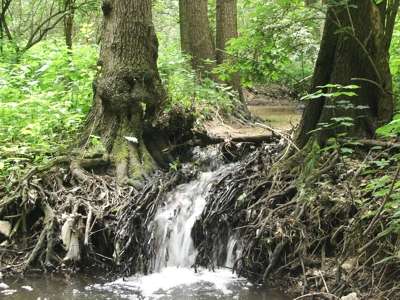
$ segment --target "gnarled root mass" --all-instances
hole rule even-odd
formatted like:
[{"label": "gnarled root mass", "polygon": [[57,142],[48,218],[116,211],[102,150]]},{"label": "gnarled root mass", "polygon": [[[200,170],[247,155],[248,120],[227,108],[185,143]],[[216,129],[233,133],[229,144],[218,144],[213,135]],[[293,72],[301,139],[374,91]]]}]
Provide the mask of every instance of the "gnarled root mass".
[{"label": "gnarled root mass", "polygon": [[[134,270],[140,270],[138,260],[142,259],[141,252],[142,242],[145,238],[141,222],[153,213],[158,202],[162,195],[186,177],[177,172],[173,174],[158,172],[144,182],[142,187],[122,186],[118,184],[116,178],[108,175],[95,175],[93,171],[106,166],[108,162],[100,159],[90,159],[80,160],[63,157],[55,160],[46,166],[34,169],[27,174],[14,189],[10,197],[3,197],[0,201],[0,219],[13,230],[5,237],[0,234],[0,271],[18,272],[35,269],[53,270],[72,267],[96,266],[100,268],[127,269],[126,265],[119,264],[128,246],[135,245],[129,254],[136,255],[138,262],[124,261],[131,263]],[[123,226],[125,220],[132,221]],[[126,231],[124,226],[133,227]],[[134,231],[135,236],[128,235]],[[125,247],[120,249],[120,244]]]},{"label": "gnarled root mass", "polygon": [[[394,149],[372,148],[366,157],[365,145],[357,144],[350,155],[344,155],[339,151],[321,151],[312,145],[305,151],[298,152],[288,160],[281,160],[281,145],[265,146],[252,154],[213,186],[205,210],[196,225],[193,235],[198,251],[197,264],[214,268],[215,264],[223,266],[226,253],[221,253],[221,244],[225,243],[230,235],[238,241],[235,246],[237,256],[233,267],[239,274],[268,285],[286,287],[294,291],[294,295],[308,295],[301,299],[334,299],[354,291],[359,295],[384,295],[392,300],[400,296],[399,278],[400,269],[398,225],[390,209],[382,210],[395,203],[389,200],[395,191],[394,185],[399,179],[398,168],[389,163],[380,169],[375,168],[377,161],[390,159],[391,153]],[[371,190],[371,182],[387,175],[392,187],[378,195]]]},{"label": "gnarled root mass", "polygon": [[[285,157],[287,142],[276,142],[258,146],[225,144],[220,150],[226,159],[236,161],[211,187],[206,207],[191,233],[198,252],[196,265],[209,267],[224,266],[227,253],[226,245],[230,237],[237,241],[234,250],[235,262],[233,267],[238,273],[255,281],[277,286],[294,288],[294,295],[303,295],[301,299],[330,299],[353,292],[363,295],[385,296],[392,300],[400,297],[398,278],[400,274],[399,241],[400,216],[395,213],[398,205],[400,169],[394,155],[397,147],[374,147],[366,143],[358,143],[324,150],[312,145],[289,158]],[[100,159],[90,160],[78,160],[62,157],[47,166],[30,171],[10,195],[0,200],[0,218],[3,232],[7,231],[7,236],[0,235],[0,270],[60,269],[64,266],[113,268],[120,274],[151,273],[151,259],[154,255],[153,241],[148,226],[171,190],[177,185],[191,180],[197,175],[194,167],[185,168],[172,172],[158,172],[138,186],[120,186],[114,177],[97,173],[109,163]]]}]

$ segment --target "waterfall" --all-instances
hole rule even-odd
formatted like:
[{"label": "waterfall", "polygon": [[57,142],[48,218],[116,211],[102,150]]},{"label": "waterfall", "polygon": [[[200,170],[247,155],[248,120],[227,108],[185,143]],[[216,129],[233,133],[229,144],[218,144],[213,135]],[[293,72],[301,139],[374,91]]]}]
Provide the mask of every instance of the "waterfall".
[{"label": "waterfall", "polygon": [[[218,269],[213,272],[205,269],[198,269],[196,273],[191,267],[195,264],[197,253],[192,238],[191,233],[196,221],[201,215],[206,205],[206,199],[212,185],[226,169],[235,166],[230,165],[221,167],[215,171],[201,172],[196,180],[178,186],[166,196],[166,200],[158,209],[148,229],[151,234],[151,241],[155,253],[151,261],[151,269],[154,273],[144,276],[139,274],[129,278],[120,279],[114,282],[103,285],[95,285],[94,288],[115,291],[127,290],[131,293],[140,295],[140,299],[154,299],[162,296],[162,299],[181,299],[180,296],[190,294],[196,299],[196,294],[207,295],[223,295],[229,295],[250,285],[245,279],[237,277],[230,269]],[[227,245],[222,245],[227,249],[226,266],[232,267],[239,253],[239,247],[236,239],[233,234],[229,239]]]},{"label": "waterfall", "polygon": [[206,197],[215,176],[215,172],[205,172],[200,175],[198,180],[179,186],[172,192],[168,194],[166,204],[159,209],[150,227],[155,241],[155,248],[157,252],[153,260],[153,270],[157,272],[161,271],[165,267],[183,267],[190,268],[195,262],[197,252],[194,247],[191,232],[196,220],[201,214],[206,204]]}]

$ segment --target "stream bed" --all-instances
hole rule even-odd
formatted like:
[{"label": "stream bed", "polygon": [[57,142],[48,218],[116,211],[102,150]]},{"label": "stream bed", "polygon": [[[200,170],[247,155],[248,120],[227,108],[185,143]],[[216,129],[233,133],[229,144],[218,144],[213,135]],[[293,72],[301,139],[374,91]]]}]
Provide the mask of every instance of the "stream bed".
[{"label": "stream bed", "polygon": [[[214,266],[219,266],[213,271],[199,268],[195,269],[197,252],[192,239],[192,230],[196,221],[201,215],[207,203],[207,196],[213,183],[217,181],[228,169],[234,170],[235,164],[216,163],[218,160],[205,153],[210,162],[206,168],[192,181],[178,186],[166,195],[165,201],[159,205],[154,218],[146,228],[150,236],[149,242],[154,250],[151,258],[150,265],[151,275],[137,275],[130,277],[111,280],[104,275],[47,275],[27,276],[20,278],[0,280],[0,298],[20,300],[38,299],[149,299],[200,300],[223,299],[248,300],[286,300],[290,299],[282,293],[252,284],[244,278],[239,277],[231,271],[236,259],[241,255],[240,243],[234,234],[228,236],[228,243],[223,244],[221,250],[225,255],[225,261],[218,264],[216,258]],[[271,110],[265,111],[264,107],[249,108],[265,119],[270,118],[274,115]],[[296,117],[298,112],[291,108],[284,111],[289,118]],[[283,115],[282,111],[277,110],[274,114]],[[211,257],[215,257],[216,253],[210,253]]]},{"label": "stream bed", "polygon": [[[134,279],[121,279],[111,282],[104,279],[86,275],[75,275],[71,277],[63,275],[40,275],[8,280],[0,284],[0,299],[21,300],[39,299],[43,300],[96,299],[153,299],[196,300],[210,300],[217,299],[226,300],[230,299],[241,300],[289,300],[289,298],[278,291],[267,289],[249,284],[245,279],[239,279],[228,270],[218,270],[214,272],[207,271],[197,274],[188,269],[182,270],[168,270],[162,274],[155,274]],[[4,284],[8,284],[8,288],[4,288]]]}]

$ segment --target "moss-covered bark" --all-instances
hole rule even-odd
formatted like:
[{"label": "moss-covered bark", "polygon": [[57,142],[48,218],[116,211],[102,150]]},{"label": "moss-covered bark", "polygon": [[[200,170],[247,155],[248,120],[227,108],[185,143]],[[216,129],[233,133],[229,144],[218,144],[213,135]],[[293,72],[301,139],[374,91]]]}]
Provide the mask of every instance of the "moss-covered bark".
[{"label": "moss-covered bark", "polygon": [[123,182],[129,179],[137,179],[152,170],[154,166],[154,162],[144,142],[143,135],[143,129],[146,123],[151,123],[154,119],[157,111],[165,97],[165,93],[162,86],[157,67],[157,60],[158,44],[152,21],[152,5],[151,0],[105,0],[102,5],[104,19],[102,41],[99,63],[99,72],[94,84],[95,93],[93,106],[89,115],[84,134],[82,145],[86,144],[91,135],[96,135],[100,136],[114,168],[116,177]]}]

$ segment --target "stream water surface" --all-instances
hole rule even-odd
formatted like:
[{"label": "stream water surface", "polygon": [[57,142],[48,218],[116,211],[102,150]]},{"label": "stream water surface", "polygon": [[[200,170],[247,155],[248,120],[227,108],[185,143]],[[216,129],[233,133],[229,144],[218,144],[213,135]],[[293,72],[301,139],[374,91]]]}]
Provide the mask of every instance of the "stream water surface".
[{"label": "stream water surface", "polygon": [[211,186],[227,168],[234,168],[234,165],[226,165],[200,173],[196,180],[180,185],[167,195],[165,203],[158,210],[148,229],[151,234],[151,240],[154,246],[155,252],[151,262],[152,275],[141,275],[109,281],[93,276],[82,275],[70,277],[60,276],[46,276],[26,277],[19,279],[0,281],[0,298],[20,300],[35,299],[158,299],[195,300],[227,299],[250,300],[283,300],[290,299],[281,293],[254,285],[232,273],[231,269],[235,260],[240,254],[240,248],[235,236],[229,236],[227,245],[222,245],[226,254],[225,264],[214,271],[199,268],[195,271],[192,267],[195,263],[197,252],[193,244],[191,233],[193,226],[205,208],[207,196]]}]

